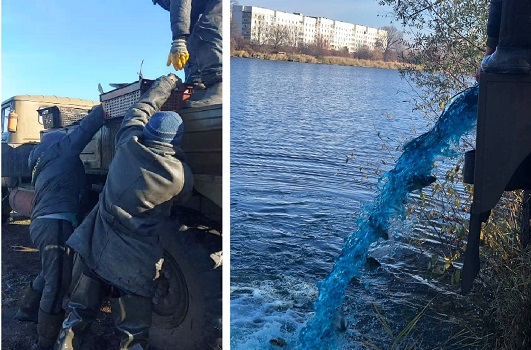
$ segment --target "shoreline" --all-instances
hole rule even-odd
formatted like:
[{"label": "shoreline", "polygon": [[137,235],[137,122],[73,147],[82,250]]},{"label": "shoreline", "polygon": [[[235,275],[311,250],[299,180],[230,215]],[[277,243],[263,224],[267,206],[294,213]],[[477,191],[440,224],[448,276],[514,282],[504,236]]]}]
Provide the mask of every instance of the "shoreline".
[{"label": "shoreline", "polygon": [[243,50],[239,51],[231,51],[230,56],[238,58],[246,58],[279,61],[322,64],[346,66],[361,67],[376,68],[396,70],[403,69],[407,67],[406,63],[394,62],[390,62],[370,60],[350,58],[346,57],[330,56],[317,57],[303,54],[279,53],[266,53],[256,52],[252,53]]}]

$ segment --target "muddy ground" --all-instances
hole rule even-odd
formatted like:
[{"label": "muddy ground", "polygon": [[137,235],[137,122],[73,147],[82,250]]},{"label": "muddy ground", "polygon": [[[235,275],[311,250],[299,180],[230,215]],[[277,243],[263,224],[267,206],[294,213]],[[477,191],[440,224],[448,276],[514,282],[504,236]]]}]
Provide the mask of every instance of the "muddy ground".
[{"label": "muddy ground", "polygon": [[[1,320],[2,324],[1,333],[1,350],[35,349],[37,340],[37,324],[17,321],[14,316],[18,308],[18,301],[21,297],[26,287],[37,275],[40,271],[41,266],[38,252],[33,245],[29,235],[29,225],[30,221],[26,218],[14,218],[1,224],[1,239],[2,243],[1,258]],[[87,336],[87,344],[83,348],[94,350],[118,349],[120,336],[114,325],[108,300],[103,304],[99,318],[93,324]],[[221,221],[212,221],[196,212],[182,209],[173,215],[178,221],[188,226],[187,229],[193,233],[204,234],[205,229],[217,232],[217,237],[221,237]]]},{"label": "muddy ground", "polygon": [[[40,263],[38,251],[34,247],[29,236],[29,220],[17,219],[1,224],[1,239],[2,243],[1,258],[1,321],[2,325],[1,332],[1,350],[17,350],[34,348],[37,341],[37,333],[36,324],[19,321],[13,318],[17,310],[17,303],[26,287],[40,271]],[[91,329],[91,350],[106,350],[119,347],[119,336],[114,327],[108,303],[104,303],[100,316]]]}]

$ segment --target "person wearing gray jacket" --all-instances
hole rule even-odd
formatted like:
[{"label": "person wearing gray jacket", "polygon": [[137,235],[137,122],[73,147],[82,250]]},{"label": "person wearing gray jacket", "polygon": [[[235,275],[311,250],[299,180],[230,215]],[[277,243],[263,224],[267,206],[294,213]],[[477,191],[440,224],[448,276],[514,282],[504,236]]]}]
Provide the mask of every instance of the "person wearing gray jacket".
[{"label": "person wearing gray jacket", "polygon": [[40,144],[33,149],[29,157],[29,166],[32,171],[32,183],[35,188],[35,195],[31,214],[30,235],[40,254],[42,266],[41,272],[27,288],[15,317],[20,320],[38,322],[38,349],[51,349],[59,332],[64,315],[62,304],[65,293],[68,289],[71,277],[71,255],[65,243],[77,225],[80,208],[80,198],[85,186],[85,170],[79,155],[103,124],[103,108],[97,105],[71,132],[54,131],[44,134]]},{"label": "person wearing gray jacket", "polygon": [[75,269],[82,271],[72,285],[67,308],[67,315],[57,343],[59,349],[80,349],[87,329],[97,316],[105,294],[111,291],[111,308],[117,329],[122,333],[120,349],[147,349],[149,341],[149,329],[151,324],[152,298],[155,292],[157,279],[163,262],[163,249],[159,241],[159,235],[168,228],[171,209],[175,202],[187,199],[193,188],[193,178],[190,168],[186,165],[180,144],[184,129],[180,116],[175,112],[158,112],[176,86],[178,79],[174,74],[158,78],[147,92],[127,111],[116,137],[116,151],[109,168],[108,176],[97,205],[74,232],[67,243],[78,255]]},{"label": "person wearing gray jacket", "polygon": [[[172,35],[172,44],[169,55],[167,65],[172,64],[177,71],[190,64],[190,72],[196,81],[201,81],[206,86],[206,91],[200,100],[185,101],[183,107],[202,107],[222,103],[222,0],[153,0],[153,4],[158,4],[170,12],[170,20]],[[195,76],[194,71],[199,71],[199,77]],[[187,75],[186,79],[191,78]]]}]

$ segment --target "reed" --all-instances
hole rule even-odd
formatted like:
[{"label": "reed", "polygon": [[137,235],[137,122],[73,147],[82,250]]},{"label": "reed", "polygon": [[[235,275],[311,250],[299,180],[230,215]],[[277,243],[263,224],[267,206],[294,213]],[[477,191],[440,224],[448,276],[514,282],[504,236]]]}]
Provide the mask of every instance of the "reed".
[{"label": "reed", "polygon": [[234,50],[230,52],[232,57],[249,58],[253,58],[269,60],[285,61],[289,61],[305,63],[309,63],[324,64],[346,66],[366,67],[397,70],[405,68],[405,64],[398,62],[391,62],[372,60],[359,59],[346,57],[329,56],[317,57],[305,54],[291,53],[266,53],[244,50]]}]

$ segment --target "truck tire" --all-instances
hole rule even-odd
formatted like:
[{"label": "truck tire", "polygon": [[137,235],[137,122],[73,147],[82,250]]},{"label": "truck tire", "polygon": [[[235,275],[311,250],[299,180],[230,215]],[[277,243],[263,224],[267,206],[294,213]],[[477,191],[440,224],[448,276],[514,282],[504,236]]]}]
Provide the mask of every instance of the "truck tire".
[{"label": "truck tire", "polygon": [[161,238],[165,251],[165,258],[159,280],[159,285],[153,301],[153,312],[152,327],[150,331],[150,346],[158,350],[188,350],[221,349],[222,277],[221,266],[217,266],[211,255],[221,251],[221,236],[205,230],[189,229],[164,235]]}]

